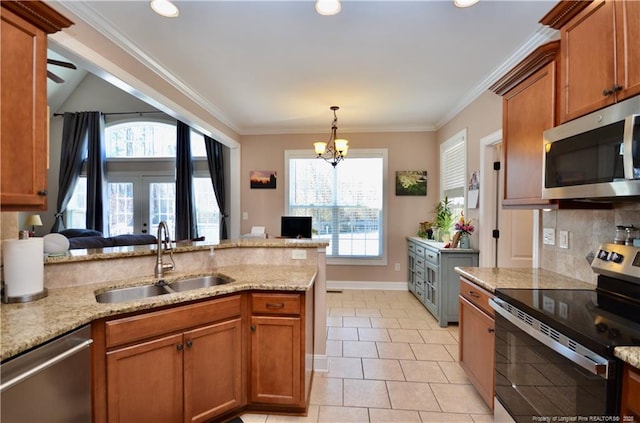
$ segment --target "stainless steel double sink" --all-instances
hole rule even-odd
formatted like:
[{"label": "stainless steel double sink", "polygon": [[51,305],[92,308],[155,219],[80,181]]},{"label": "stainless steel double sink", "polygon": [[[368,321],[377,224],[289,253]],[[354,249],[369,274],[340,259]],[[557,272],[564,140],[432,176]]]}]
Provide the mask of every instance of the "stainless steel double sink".
[{"label": "stainless steel double sink", "polygon": [[212,275],[178,280],[168,283],[164,281],[160,281],[153,284],[138,286],[112,289],[95,295],[96,299],[98,303],[116,303],[128,301],[139,300],[151,297],[192,290],[203,288],[207,288],[230,283],[230,279],[220,276]]}]

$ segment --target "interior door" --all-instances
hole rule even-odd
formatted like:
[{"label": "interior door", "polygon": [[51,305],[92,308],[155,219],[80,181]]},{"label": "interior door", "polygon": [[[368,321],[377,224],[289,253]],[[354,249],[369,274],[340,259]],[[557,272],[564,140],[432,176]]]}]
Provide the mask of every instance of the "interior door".
[{"label": "interior door", "polygon": [[[480,266],[487,267],[532,267],[533,263],[534,223],[534,210],[525,210],[503,209],[501,203],[504,193],[504,175],[503,166],[498,170],[494,170],[494,162],[503,163],[501,144],[502,140],[501,131],[497,131],[481,140],[480,205],[480,229],[479,233],[480,251]],[[499,236],[496,240],[493,235],[494,228],[499,231]]]}]

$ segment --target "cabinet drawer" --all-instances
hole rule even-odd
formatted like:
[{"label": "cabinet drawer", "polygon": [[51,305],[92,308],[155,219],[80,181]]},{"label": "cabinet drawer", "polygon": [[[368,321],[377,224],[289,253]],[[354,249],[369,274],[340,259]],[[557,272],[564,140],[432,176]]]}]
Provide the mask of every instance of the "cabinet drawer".
[{"label": "cabinet drawer", "polygon": [[417,257],[423,258],[425,255],[425,248],[421,246],[417,245],[415,247],[415,252]]},{"label": "cabinet drawer", "polygon": [[494,296],[489,292],[475,284],[463,278],[460,278],[460,295],[482,310],[490,316],[494,316],[494,312],[488,302],[488,300]]},{"label": "cabinet drawer", "polygon": [[432,265],[438,266],[439,264],[439,253],[430,249],[425,249],[425,253],[424,257],[427,263],[434,264]]},{"label": "cabinet drawer", "polygon": [[408,245],[408,251],[411,253],[415,253],[416,249],[416,245],[412,242],[409,242]]},{"label": "cabinet drawer", "polygon": [[422,268],[422,270],[425,266],[425,260],[422,258],[416,258],[415,261],[415,267],[418,268]]},{"label": "cabinet drawer", "polygon": [[241,306],[240,295],[232,296],[155,312],[151,312],[130,317],[105,322],[106,340],[106,348],[108,348],[162,335],[237,316],[241,314]]},{"label": "cabinet drawer", "polygon": [[282,315],[299,315],[301,311],[301,298],[299,294],[280,294],[254,293],[251,296],[251,307],[252,313]]}]

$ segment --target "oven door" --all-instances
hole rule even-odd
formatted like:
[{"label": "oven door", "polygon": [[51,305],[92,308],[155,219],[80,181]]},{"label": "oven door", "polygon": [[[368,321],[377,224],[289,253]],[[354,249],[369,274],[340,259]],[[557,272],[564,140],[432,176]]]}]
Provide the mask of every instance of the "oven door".
[{"label": "oven door", "polygon": [[608,360],[588,350],[572,341],[567,342],[552,329],[540,322],[499,299],[493,299],[490,304],[496,310],[495,321],[495,397],[516,422],[530,423],[541,417],[549,417],[553,421],[554,416],[558,422],[563,418],[572,418],[580,422],[580,417],[617,415],[617,380],[614,360]]}]

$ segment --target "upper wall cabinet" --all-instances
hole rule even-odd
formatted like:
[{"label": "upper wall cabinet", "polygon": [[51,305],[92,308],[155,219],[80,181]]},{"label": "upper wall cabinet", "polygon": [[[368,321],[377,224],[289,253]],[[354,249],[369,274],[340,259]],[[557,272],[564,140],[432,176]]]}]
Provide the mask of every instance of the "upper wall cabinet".
[{"label": "upper wall cabinet", "polygon": [[0,206],[3,211],[42,211],[47,209],[47,197],[48,131],[46,70],[47,52],[47,34],[57,32],[73,23],[41,1],[1,1],[0,6],[0,103],[2,107],[0,113],[0,164],[1,168],[0,191]]},{"label": "upper wall cabinet", "polygon": [[557,99],[556,78],[557,58],[559,50],[559,42],[555,41],[542,45],[493,85],[490,89],[503,97],[503,138],[505,185],[502,207],[551,207],[555,201],[542,199],[543,131],[552,127],[556,124]]},{"label": "upper wall cabinet", "polygon": [[[577,13],[575,9],[570,11],[571,18],[551,26],[561,31],[560,102],[560,124],[640,93],[640,1],[630,1],[598,0],[590,3]],[[556,9],[565,7],[574,2],[562,2]],[[542,23],[548,23],[543,18]]]}]

